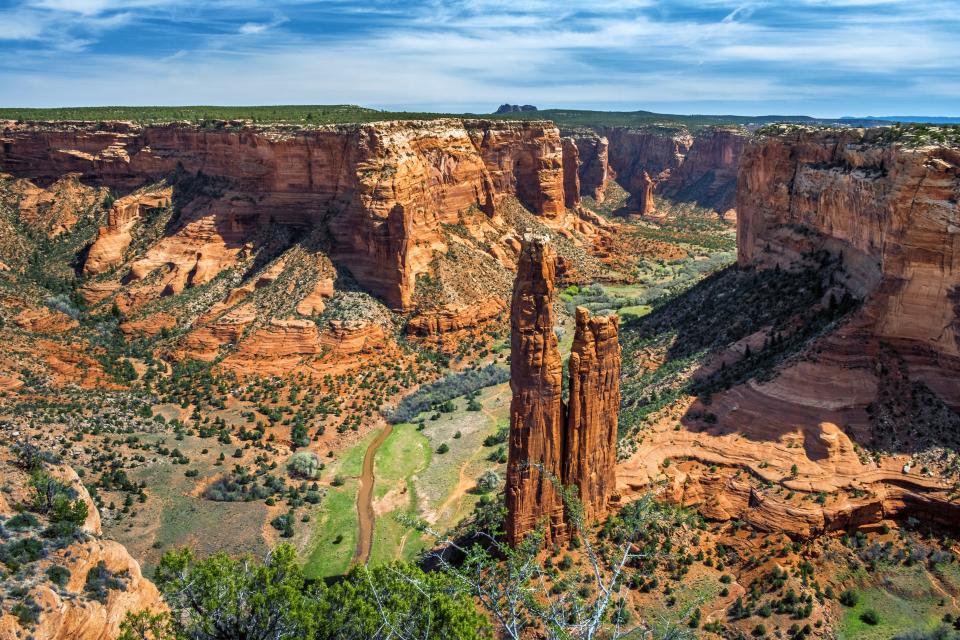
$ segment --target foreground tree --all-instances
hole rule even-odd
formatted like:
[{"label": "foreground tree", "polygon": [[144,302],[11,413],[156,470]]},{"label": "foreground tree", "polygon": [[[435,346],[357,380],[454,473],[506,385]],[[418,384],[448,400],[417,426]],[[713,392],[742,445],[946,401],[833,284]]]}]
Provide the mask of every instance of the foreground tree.
[{"label": "foreground tree", "polygon": [[465,640],[482,640],[490,636],[489,624],[477,611],[471,599],[444,573],[428,574],[414,566],[399,562],[371,569],[358,567],[333,586],[308,581],[296,560],[295,550],[289,545],[279,545],[262,564],[250,557],[233,559],[222,553],[199,561],[188,549],[166,553],[156,571],[155,580],[171,609],[172,615],[144,613],[129,616],[124,624],[122,640],[428,640],[454,638]]}]

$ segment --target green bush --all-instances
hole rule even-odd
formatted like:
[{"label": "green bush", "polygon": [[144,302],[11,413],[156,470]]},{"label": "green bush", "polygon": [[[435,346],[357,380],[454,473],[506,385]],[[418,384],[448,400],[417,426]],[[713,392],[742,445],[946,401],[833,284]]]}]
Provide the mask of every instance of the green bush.
[{"label": "green bush", "polygon": [[874,609],[868,609],[861,613],[860,618],[863,622],[872,626],[879,624],[880,620],[880,616]]},{"label": "green bush", "polygon": [[317,479],[320,475],[320,471],[324,466],[314,452],[301,451],[294,454],[290,459],[288,463],[288,469],[292,475],[302,478],[312,480]]},{"label": "green bush", "polygon": [[855,590],[851,589],[847,589],[840,594],[839,599],[840,603],[847,607],[852,607],[856,606],[859,600],[859,596]]}]

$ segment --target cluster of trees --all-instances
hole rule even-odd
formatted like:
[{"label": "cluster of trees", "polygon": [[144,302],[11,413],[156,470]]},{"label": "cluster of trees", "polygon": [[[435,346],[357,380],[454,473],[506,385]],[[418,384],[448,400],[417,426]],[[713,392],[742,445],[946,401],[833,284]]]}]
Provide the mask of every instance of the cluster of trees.
[{"label": "cluster of trees", "polygon": [[457,585],[444,573],[426,573],[412,565],[399,563],[374,568],[358,567],[333,586],[306,580],[292,546],[279,545],[262,564],[250,558],[232,559],[223,553],[198,561],[189,550],[167,552],[156,571],[155,579],[173,614],[141,613],[128,617],[123,626],[122,640],[148,639],[153,640],[233,640],[240,637],[249,640],[354,640],[382,638],[459,638],[473,640],[489,637],[490,625],[469,600],[461,597]]},{"label": "cluster of trees", "polygon": [[442,405],[458,397],[471,394],[482,388],[509,381],[509,369],[495,364],[491,364],[484,367],[451,374],[446,377],[424,386],[404,398],[397,407],[386,416],[388,422],[394,424],[412,421],[422,412]]}]

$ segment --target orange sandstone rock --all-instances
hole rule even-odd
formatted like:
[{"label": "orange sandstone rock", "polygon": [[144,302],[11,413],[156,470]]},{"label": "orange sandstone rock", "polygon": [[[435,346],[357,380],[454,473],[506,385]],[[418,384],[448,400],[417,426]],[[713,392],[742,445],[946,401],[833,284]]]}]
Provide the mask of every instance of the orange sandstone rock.
[{"label": "orange sandstone rock", "polygon": [[[443,119],[423,122],[387,122],[302,129],[243,127],[213,131],[184,123],[143,127],[129,123],[35,125],[8,123],[0,135],[0,167],[15,175],[47,180],[72,172],[111,188],[128,190],[168,175],[177,168],[227,180],[232,187],[218,199],[185,212],[184,221],[131,268],[132,279],[142,279],[160,267],[169,270],[162,285],[169,294],[209,280],[246,244],[252,230],[273,224],[309,229],[322,224],[329,230],[333,260],[347,267],[358,281],[397,309],[411,309],[416,276],[427,271],[434,252],[445,250],[440,224],[457,223],[461,214],[473,208],[492,216],[500,199],[512,195],[550,224],[561,225],[565,216],[561,135],[552,123]],[[140,207],[119,203],[91,250],[84,271],[99,274],[120,264],[129,245]]]},{"label": "orange sandstone rock", "polygon": [[158,191],[131,195],[115,200],[109,214],[107,225],[100,228],[97,238],[91,246],[86,259],[83,270],[86,275],[93,275],[102,273],[121,264],[133,238],[132,231],[139,221],[143,210],[170,205],[173,190],[166,188]]},{"label": "orange sandstone rock", "polygon": [[564,540],[567,534],[562,500],[555,485],[563,480],[563,414],[561,389],[562,363],[554,328],[556,321],[553,309],[556,261],[554,250],[546,239],[532,235],[525,238],[520,256],[511,307],[511,419],[506,489],[507,520],[506,531],[508,542],[514,545],[546,519],[546,544]]},{"label": "orange sandstone rock", "polygon": [[406,328],[408,333],[419,336],[440,335],[459,331],[477,326],[498,316],[506,306],[504,301],[496,297],[491,297],[478,301],[475,305],[461,306],[450,305],[439,311],[423,313],[410,319]]},{"label": "orange sandstone rock", "polygon": [[576,327],[573,346],[569,362],[570,382],[565,441],[563,482],[565,486],[576,486],[584,509],[584,517],[587,522],[604,517],[616,486],[617,436],[620,395],[620,377],[621,359],[618,338],[619,316],[591,317],[587,308],[577,307],[576,312]]}]

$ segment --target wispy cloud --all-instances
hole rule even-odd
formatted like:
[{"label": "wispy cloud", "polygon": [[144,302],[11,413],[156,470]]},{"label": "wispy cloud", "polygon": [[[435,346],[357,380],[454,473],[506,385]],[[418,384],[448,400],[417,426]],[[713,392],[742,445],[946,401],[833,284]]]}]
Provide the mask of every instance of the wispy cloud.
[{"label": "wispy cloud", "polygon": [[505,100],[561,105],[751,112],[802,111],[818,115],[913,110],[919,113],[960,112],[959,20],[953,0],[930,0],[921,11],[905,0],[796,0],[788,4],[769,0],[600,0],[576,2],[549,0],[224,0],[207,3],[182,0],[22,0],[0,15],[0,79],[20,104],[189,103],[353,102],[375,105],[488,109]]}]

